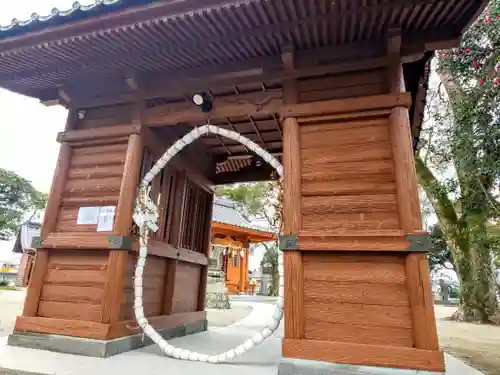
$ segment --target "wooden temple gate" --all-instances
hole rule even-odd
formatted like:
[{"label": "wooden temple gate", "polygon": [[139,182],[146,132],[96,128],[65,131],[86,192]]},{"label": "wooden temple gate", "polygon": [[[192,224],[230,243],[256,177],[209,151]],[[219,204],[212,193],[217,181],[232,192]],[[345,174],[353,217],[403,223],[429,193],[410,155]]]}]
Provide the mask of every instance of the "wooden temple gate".
[{"label": "wooden temple gate", "polygon": [[[112,6],[99,2],[85,10],[79,6],[65,16],[54,13],[52,23],[34,22],[0,29],[0,86],[36,98],[47,104],[61,104],[70,109],[66,129],[58,137],[61,148],[23,314],[16,321],[15,334],[36,333],[106,340],[130,336],[140,331],[133,321],[132,277],[138,243],[132,217],[137,183],[146,170],[178,137],[207,121],[240,132],[282,159],[284,168],[285,333],[283,356],[340,363],[442,371],[445,365],[438,344],[419,208],[413,160],[422,118],[428,75],[428,63],[434,49],[456,46],[463,30],[485,4],[481,1],[441,0],[347,1],[298,0],[204,1],[115,1]],[[160,209],[160,228],[151,241],[145,275],[144,307],[152,325],[159,329],[183,328],[181,335],[205,329],[204,303],[213,184],[274,179],[273,170],[242,146],[213,136],[206,137],[177,156],[153,183],[152,197]],[[111,225],[77,218],[84,207],[106,207],[112,218]],[[203,93],[210,106],[201,110],[190,101],[194,93]]]}]

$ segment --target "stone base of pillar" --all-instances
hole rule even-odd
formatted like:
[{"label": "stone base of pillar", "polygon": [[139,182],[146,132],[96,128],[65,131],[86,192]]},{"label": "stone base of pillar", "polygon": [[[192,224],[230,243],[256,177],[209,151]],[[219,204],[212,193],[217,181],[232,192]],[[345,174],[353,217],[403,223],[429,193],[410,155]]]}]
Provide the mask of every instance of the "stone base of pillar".
[{"label": "stone base of pillar", "polygon": [[208,269],[208,273],[207,288],[206,292],[205,305],[206,308],[219,309],[231,309],[229,298],[225,284],[224,279],[224,275],[222,271],[212,269]]},{"label": "stone base of pillar", "polygon": [[292,358],[283,358],[279,364],[278,375],[445,375],[445,373],[441,372],[424,371],[420,370],[400,369],[380,367],[363,366],[340,364],[326,362],[305,360]]},{"label": "stone base of pillar", "polygon": [[[100,340],[59,335],[34,333],[27,333],[15,332],[8,337],[8,345],[33,349],[37,349],[92,357],[105,358],[153,344],[149,338],[141,333],[111,340]],[[204,319],[199,321],[171,328],[157,329],[158,333],[164,338],[168,340],[174,338],[205,331],[207,330],[207,320]]]}]

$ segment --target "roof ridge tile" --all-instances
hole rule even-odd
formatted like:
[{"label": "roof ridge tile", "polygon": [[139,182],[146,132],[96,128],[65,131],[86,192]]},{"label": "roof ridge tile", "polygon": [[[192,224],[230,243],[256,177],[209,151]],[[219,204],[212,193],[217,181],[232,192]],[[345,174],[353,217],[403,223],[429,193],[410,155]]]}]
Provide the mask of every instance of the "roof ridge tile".
[{"label": "roof ridge tile", "polygon": [[78,1],[73,2],[70,9],[65,10],[61,10],[54,7],[49,14],[45,15],[40,15],[37,13],[32,13],[30,18],[26,20],[18,20],[17,18],[13,18],[10,24],[2,25],[0,23],[0,32],[4,32],[9,31],[17,27],[26,27],[37,22],[44,23],[49,21],[57,17],[65,17],[69,16],[78,11],[83,11],[85,12],[93,10],[101,6],[108,6],[117,4],[123,0],[95,0],[91,4],[85,5]]}]

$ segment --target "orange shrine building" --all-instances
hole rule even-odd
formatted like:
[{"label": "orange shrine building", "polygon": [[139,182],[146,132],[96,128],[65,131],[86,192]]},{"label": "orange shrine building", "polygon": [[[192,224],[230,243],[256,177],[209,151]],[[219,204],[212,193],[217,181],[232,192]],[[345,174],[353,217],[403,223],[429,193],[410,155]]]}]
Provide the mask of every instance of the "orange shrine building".
[{"label": "orange shrine building", "polygon": [[273,241],[277,238],[273,233],[267,232],[254,226],[237,211],[235,203],[228,199],[217,197],[214,200],[211,232],[212,254],[212,260],[224,273],[226,287],[229,294],[244,293],[253,294],[253,287],[249,282],[249,244]]}]

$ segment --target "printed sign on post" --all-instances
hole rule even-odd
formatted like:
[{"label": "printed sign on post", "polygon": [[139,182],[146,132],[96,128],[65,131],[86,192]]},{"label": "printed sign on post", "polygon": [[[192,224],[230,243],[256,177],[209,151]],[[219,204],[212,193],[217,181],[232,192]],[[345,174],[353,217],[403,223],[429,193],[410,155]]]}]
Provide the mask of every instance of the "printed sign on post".
[{"label": "printed sign on post", "polygon": [[113,227],[114,220],[116,207],[114,206],[106,206],[100,208],[98,217],[97,230],[99,232],[103,232],[112,231]]},{"label": "printed sign on post", "polygon": [[98,219],[100,210],[100,207],[80,207],[78,212],[77,221],[77,225],[94,225],[98,223]]}]

